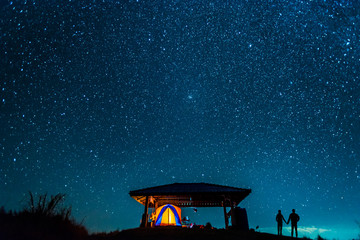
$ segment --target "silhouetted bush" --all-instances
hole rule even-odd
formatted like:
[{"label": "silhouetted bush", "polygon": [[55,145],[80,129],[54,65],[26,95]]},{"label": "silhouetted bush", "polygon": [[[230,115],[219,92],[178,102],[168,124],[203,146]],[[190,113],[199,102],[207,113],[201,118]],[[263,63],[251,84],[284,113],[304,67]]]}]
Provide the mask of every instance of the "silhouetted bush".
[{"label": "silhouetted bush", "polygon": [[3,207],[0,210],[0,239],[48,239],[52,240],[63,239],[85,239],[88,235],[86,228],[80,224],[76,223],[74,219],[71,216],[71,207],[61,207],[64,200],[64,194],[58,194],[49,198],[48,199],[47,194],[39,196],[38,200],[34,200],[34,195],[30,193],[30,198],[27,207],[20,212],[9,212],[7,213]]},{"label": "silhouetted bush", "polygon": [[326,240],[323,238],[319,235],[318,234],[317,240]]},{"label": "silhouetted bush", "polygon": [[205,229],[212,229],[213,228],[210,222],[207,222],[205,226]]},{"label": "silhouetted bush", "polygon": [[34,200],[34,196],[30,191],[29,193],[30,197],[29,202],[29,206],[25,208],[23,212],[25,213],[29,213],[32,215],[48,217],[54,217],[56,216],[61,218],[64,220],[68,220],[70,219],[71,211],[71,207],[66,208],[61,206],[65,198],[65,194],[60,194],[60,193],[54,196],[51,196],[49,200],[47,194],[41,195],[39,195],[39,197],[37,201]]}]

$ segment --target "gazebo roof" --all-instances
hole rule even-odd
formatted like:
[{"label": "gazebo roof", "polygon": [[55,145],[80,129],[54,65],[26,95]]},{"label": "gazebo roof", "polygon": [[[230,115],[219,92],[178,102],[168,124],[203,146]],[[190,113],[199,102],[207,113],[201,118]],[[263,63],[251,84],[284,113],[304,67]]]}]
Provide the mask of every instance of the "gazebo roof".
[{"label": "gazebo roof", "polygon": [[156,203],[160,206],[164,204],[172,204],[181,207],[217,207],[224,206],[228,207],[231,206],[231,201],[237,205],[251,193],[251,189],[247,189],[204,183],[174,183],[171,184],[131,191],[129,192],[130,196],[140,203],[145,205],[146,198],[147,196],[152,206]]}]

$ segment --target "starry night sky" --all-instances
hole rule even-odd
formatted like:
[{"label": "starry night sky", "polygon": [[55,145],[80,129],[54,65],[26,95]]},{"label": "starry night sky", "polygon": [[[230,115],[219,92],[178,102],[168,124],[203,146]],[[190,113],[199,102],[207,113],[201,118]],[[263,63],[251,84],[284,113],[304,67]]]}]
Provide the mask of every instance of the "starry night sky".
[{"label": "starry night sky", "polygon": [[[260,232],[275,232],[277,210],[282,208],[285,218],[294,207],[300,216],[301,236],[356,237],[360,231],[355,221],[360,221],[360,5],[358,1],[313,0],[223,1],[188,0],[136,1],[86,1],[26,0],[9,2],[2,0],[0,4],[0,204],[7,209],[20,209],[26,204],[27,192],[56,194],[64,192],[77,220],[82,221],[92,231],[107,231],[137,227],[144,207],[128,196],[130,190],[178,182],[204,182],[252,189],[252,194],[239,205],[247,208],[250,227],[260,226]],[[210,221],[215,227],[224,228],[222,209],[199,209],[196,214],[189,209],[182,210],[200,225]]]}]

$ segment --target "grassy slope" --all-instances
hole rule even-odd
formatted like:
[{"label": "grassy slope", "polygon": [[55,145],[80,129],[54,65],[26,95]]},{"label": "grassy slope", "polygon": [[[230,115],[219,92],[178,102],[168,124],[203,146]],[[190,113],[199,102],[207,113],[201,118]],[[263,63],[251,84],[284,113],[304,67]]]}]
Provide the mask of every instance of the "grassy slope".
[{"label": "grassy slope", "polygon": [[195,229],[173,228],[135,228],[137,229],[122,230],[124,231],[105,234],[99,234],[91,236],[91,240],[126,240],[135,239],[158,240],[182,240],[180,239],[189,240],[254,240],[289,240],[294,238],[286,237],[282,236],[282,237],[270,234],[253,232],[245,232],[233,230],[215,229],[210,230],[202,229]]}]

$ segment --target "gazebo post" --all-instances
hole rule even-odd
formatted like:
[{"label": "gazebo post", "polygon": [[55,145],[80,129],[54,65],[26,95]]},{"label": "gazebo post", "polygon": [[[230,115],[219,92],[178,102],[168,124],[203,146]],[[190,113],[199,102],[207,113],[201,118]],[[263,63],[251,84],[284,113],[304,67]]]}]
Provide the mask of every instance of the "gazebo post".
[{"label": "gazebo post", "polygon": [[229,224],[226,208],[226,203],[224,200],[223,202],[224,215],[225,221],[225,229],[228,229],[228,222]]},{"label": "gazebo post", "polygon": [[230,214],[231,218],[231,225],[234,226],[234,215],[235,217],[234,210],[234,206],[235,202],[233,202],[230,198],[231,209],[231,213],[230,211],[231,215]]},{"label": "gazebo post", "polygon": [[148,213],[149,197],[147,196],[146,195],[145,204],[144,218],[145,224],[144,222],[144,227],[147,227],[148,225]]}]

